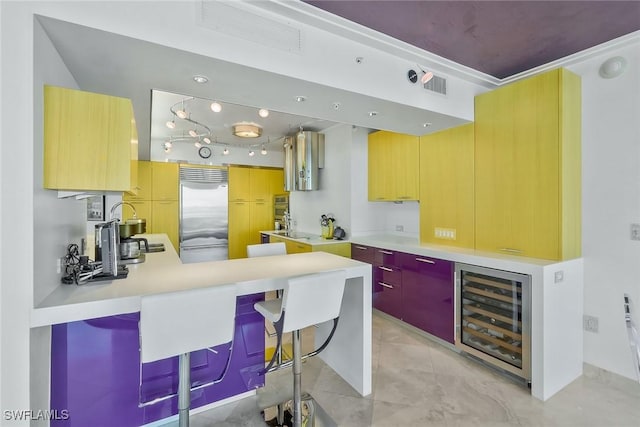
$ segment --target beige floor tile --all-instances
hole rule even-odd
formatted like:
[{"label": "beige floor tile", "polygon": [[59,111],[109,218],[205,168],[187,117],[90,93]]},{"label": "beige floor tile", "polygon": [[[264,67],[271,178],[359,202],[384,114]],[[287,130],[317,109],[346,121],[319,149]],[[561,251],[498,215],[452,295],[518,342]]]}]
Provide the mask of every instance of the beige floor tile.
[{"label": "beige floor tile", "polygon": [[[318,357],[308,359],[303,365],[303,390],[308,391],[341,426],[351,427],[370,426],[382,427],[461,426],[499,427],[508,426],[611,427],[636,427],[640,425],[640,384],[599,369],[585,365],[585,374],[544,403],[533,398],[528,388],[471,359],[379,315],[373,315],[372,352],[373,394],[363,398]],[[260,426],[259,403],[267,392],[291,396],[292,376],[290,369],[267,374],[267,385],[255,399],[249,399],[197,415],[192,423],[195,427],[214,426]]]}]

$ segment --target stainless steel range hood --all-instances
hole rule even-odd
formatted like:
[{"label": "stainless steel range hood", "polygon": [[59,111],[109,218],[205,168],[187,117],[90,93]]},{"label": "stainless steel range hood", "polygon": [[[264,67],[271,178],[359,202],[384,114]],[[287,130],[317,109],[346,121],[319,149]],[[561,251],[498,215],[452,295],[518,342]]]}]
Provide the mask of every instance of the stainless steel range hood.
[{"label": "stainless steel range hood", "polygon": [[324,167],[324,134],[308,131],[301,131],[293,135],[285,138],[285,165],[284,169],[285,185],[285,191],[307,191],[318,190],[319,186],[319,169]]}]

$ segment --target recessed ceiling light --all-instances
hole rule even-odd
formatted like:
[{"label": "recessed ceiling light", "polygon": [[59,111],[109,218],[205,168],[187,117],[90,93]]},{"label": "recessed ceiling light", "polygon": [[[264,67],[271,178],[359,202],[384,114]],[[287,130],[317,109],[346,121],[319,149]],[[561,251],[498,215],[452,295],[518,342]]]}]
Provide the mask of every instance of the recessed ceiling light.
[{"label": "recessed ceiling light", "polygon": [[228,155],[229,153],[228,147],[227,149],[226,147],[223,151],[223,155]]},{"label": "recessed ceiling light", "polygon": [[298,95],[300,96],[295,96],[295,98],[293,98],[297,101],[295,102],[302,102],[306,101],[307,97],[302,95]]},{"label": "recessed ceiling light", "polygon": [[264,145],[263,145],[261,149],[261,154],[263,155],[267,155],[267,151]]},{"label": "recessed ceiling light", "polygon": [[370,111],[369,113],[368,111],[368,114],[370,117],[374,117],[378,115],[378,112],[374,111]]},{"label": "recessed ceiling light", "polygon": [[422,126],[426,128],[432,126],[432,123],[428,122],[424,122]]},{"label": "recessed ceiling light", "polygon": [[207,83],[209,79],[205,76],[201,75],[195,75],[194,77],[193,75],[193,80],[198,83],[201,84]]},{"label": "recessed ceiling light", "polygon": [[269,110],[264,108],[260,108],[262,109],[259,109],[258,113],[260,117],[265,118],[269,116]]},{"label": "recessed ceiling light", "polygon": [[250,156],[254,156],[255,154],[256,153],[252,150],[250,150],[248,154]]},{"label": "recessed ceiling light", "polygon": [[216,101],[215,101],[211,103],[210,107],[213,112],[220,112],[222,109],[222,105]]}]

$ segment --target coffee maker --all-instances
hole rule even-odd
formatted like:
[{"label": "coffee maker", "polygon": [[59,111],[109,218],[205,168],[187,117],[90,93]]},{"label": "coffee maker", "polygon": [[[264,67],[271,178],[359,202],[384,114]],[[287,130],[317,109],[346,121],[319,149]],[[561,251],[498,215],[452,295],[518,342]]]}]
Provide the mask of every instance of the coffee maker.
[{"label": "coffee maker", "polygon": [[145,261],[145,253],[149,252],[149,245],[146,238],[134,238],[133,236],[137,234],[142,234],[146,232],[146,220],[136,218],[134,213],[134,218],[125,221],[119,225],[119,252],[121,264],[140,263]]},{"label": "coffee maker", "polygon": [[105,223],[100,223],[95,226],[95,262],[101,262],[102,272],[92,277],[92,280],[102,280],[110,278],[123,278],[127,276],[127,271],[125,267],[119,265],[119,252],[118,248],[119,236],[119,226],[117,220],[111,220]]}]

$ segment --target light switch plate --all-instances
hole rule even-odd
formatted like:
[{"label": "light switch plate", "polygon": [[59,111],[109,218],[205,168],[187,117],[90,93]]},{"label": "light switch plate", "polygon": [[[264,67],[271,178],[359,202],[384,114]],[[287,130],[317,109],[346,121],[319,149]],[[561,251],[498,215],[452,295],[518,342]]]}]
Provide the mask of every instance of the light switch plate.
[{"label": "light switch plate", "polygon": [[454,240],[456,240],[456,229],[444,228],[436,227],[434,231],[434,236],[439,239]]},{"label": "light switch plate", "polygon": [[640,241],[640,224],[634,223],[632,224],[631,225],[631,240],[635,240]]}]

